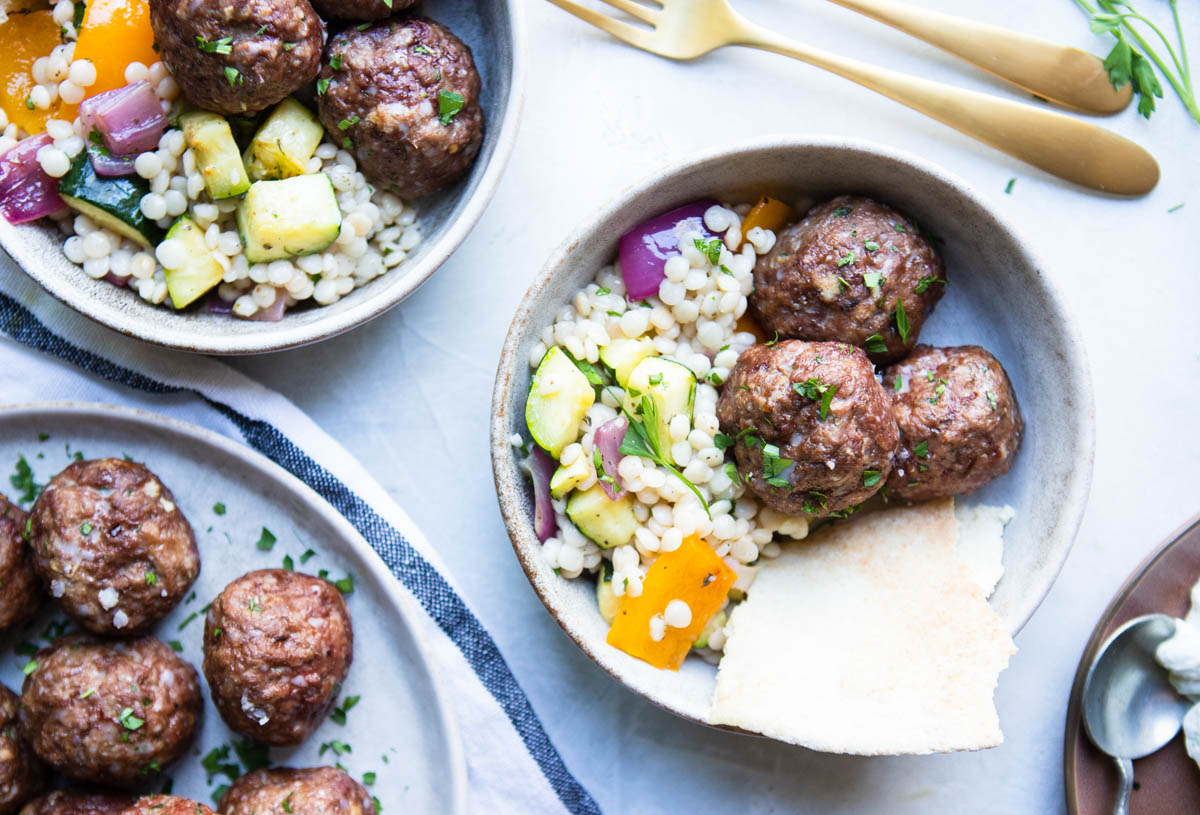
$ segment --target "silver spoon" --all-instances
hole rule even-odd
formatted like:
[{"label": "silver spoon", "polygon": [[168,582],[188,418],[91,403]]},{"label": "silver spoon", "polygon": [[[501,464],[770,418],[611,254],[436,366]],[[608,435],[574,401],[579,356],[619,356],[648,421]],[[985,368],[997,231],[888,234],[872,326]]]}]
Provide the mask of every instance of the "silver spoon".
[{"label": "silver spoon", "polygon": [[1115,631],[1099,650],[1086,676],[1082,696],[1085,729],[1093,743],[1103,752],[1113,757],[1119,772],[1118,794],[1112,810],[1113,815],[1127,815],[1133,782],[1132,760],[1144,757],[1159,750],[1174,738],[1190,705],[1169,683],[1166,670],[1155,661],[1155,649],[1175,632],[1175,619],[1163,614],[1151,614],[1132,619]]}]

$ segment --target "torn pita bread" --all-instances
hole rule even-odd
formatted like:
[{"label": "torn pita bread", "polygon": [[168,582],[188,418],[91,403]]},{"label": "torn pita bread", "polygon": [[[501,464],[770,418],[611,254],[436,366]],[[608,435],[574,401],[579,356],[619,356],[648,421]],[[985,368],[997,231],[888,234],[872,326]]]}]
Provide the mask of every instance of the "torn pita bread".
[{"label": "torn pita bread", "polygon": [[794,545],[761,570],[746,600],[732,611],[709,720],[711,724],[732,725],[815,750],[868,755],[914,754],[990,748],[1003,741],[992,696],[999,676],[1016,649],[1000,619],[988,605],[969,568],[956,557],[957,530],[951,498],[882,511],[835,524]]},{"label": "torn pita bread", "polygon": [[968,567],[983,590],[985,597],[990,597],[1003,574],[1003,539],[1005,527],[1015,515],[1015,511],[1011,506],[965,505],[956,503],[954,511],[958,527],[958,537],[957,555]]}]

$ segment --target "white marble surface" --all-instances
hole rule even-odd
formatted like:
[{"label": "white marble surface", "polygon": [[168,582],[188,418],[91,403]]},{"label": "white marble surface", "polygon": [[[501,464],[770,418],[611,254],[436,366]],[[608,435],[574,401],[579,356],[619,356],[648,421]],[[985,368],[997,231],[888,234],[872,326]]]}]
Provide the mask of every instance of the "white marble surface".
[{"label": "white marble surface", "polygon": [[[1129,112],[1103,122],[1149,147],[1160,161],[1164,177],[1154,194],[1137,201],[1116,200],[1070,188],[866,90],[781,57],[730,49],[688,64],[671,63],[624,47],[540,0],[528,0],[531,67],[523,130],[506,177],[487,213],[455,257],[416,296],[366,327],[316,347],[234,363],[295,400],[348,447],[409,511],[440,550],[505,653],[569,765],[608,813],[740,811],[758,813],[1056,812],[1065,808],[1061,756],[1067,695],[1080,652],[1099,613],[1130,570],[1169,533],[1200,509],[1195,486],[1200,440],[1194,424],[1200,397],[1200,273],[1195,244],[1200,238],[1200,129],[1170,96],[1150,123]],[[530,589],[512,553],[496,506],[488,457],[487,416],[498,351],[516,303],[547,254],[582,217],[631,180],[688,153],[768,133],[853,135],[891,144],[932,159],[981,189],[1042,254],[1071,294],[1091,356],[1097,396],[1097,457],[1092,501],[1074,550],[1045,604],[1017,640],[1020,651],[1000,680],[998,703],[1007,743],[990,752],[921,758],[867,759],[822,755],[686,724],[640,700],[603,674],[564,637]],[[807,41],[925,76],[1003,93],[1000,84],[913,40],[819,0],[736,0],[747,15]],[[925,3],[1101,51],[1107,43],[1093,36],[1070,0],[921,0]],[[1200,48],[1200,9],[1184,3],[1194,45]],[[1142,0],[1157,12],[1166,4]]]}]

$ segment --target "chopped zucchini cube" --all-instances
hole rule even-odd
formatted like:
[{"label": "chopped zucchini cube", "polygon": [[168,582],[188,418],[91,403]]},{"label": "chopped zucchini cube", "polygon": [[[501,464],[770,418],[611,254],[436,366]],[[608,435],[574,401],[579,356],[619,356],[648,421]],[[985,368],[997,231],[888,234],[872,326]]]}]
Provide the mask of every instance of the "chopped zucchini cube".
[{"label": "chopped zucchini cube", "polygon": [[655,422],[646,429],[653,434],[663,455],[668,455],[672,443],[669,431],[670,422],[676,415],[684,415],[691,424],[696,384],[695,375],[689,368],[675,361],[658,357],[648,357],[637,364],[628,377],[624,402],[624,409],[637,416],[642,399],[653,400]]},{"label": "chopped zucchini cube", "polygon": [[564,448],[578,437],[580,423],[595,400],[595,392],[586,377],[560,346],[553,346],[543,357],[532,379],[530,392],[527,398],[525,416],[527,425],[535,442],[557,459]]},{"label": "chopped zucchini cube", "polygon": [[254,180],[281,179],[304,174],[308,163],[324,136],[323,126],[307,108],[289,96],[275,108],[254,136],[243,157],[246,168]]},{"label": "chopped zucchini cube", "polygon": [[163,266],[168,292],[176,309],[184,308],[221,281],[224,269],[215,259],[205,240],[204,233],[190,216],[185,215],[178,218],[166,234],[166,240],[175,240],[182,244],[187,253],[181,266],[174,267]]},{"label": "chopped zucchini cube", "polygon": [[204,180],[206,190],[211,198],[215,200],[237,196],[246,192],[251,183],[242,161],[228,121],[220,115],[204,111],[194,111],[180,115],[179,122],[186,142],[195,156],[197,168]]},{"label": "chopped zucchini cube", "polygon": [[81,151],[74,159],[68,172],[59,180],[58,191],[65,203],[103,227],[146,248],[152,248],[163,239],[163,230],[141,212],[141,198],[150,191],[148,181],[137,176],[102,177],[96,174],[86,151]]},{"label": "chopped zucchini cube", "polygon": [[257,181],[252,184],[237,209],[237,224],[248,262],[258,263],[318,252],[331,245],[338,236],[341,225],[341,214],[331,182],[323,172],[273,181]]},{"label": "chopped zucchini cube", "polygon": [[632,538],[639,524],[633,511],[633,497],[628,493],[616,502],[610,499],[600,485],[596,484],[587,490],[573,493],[567,503],[566,514],[582,533],[603,548],[610,548],[627,544]]},{"label": "chopped zucchini cube", "polygon": [[621,598],[616,595],[612,586],[613,568],[610,562],[606,560],[601,560],[601,571],[597,575],[596,599],[598,608],[607,625],[611,625],[615,619],[621,605]]},{"label": "chopped zucchini cube", "polygon": [[642,360],[654,355],[654,345],[647,339],[638,339],[618,338],[612,340],[600,350],[600,359],[613,371],[618,384],[623,388],[627,386],[630,373]]},{"label": "chopped zucchini cube", "polygon": [[550,482],[550,490],[552,498],[562,498],[577,486],[591,476],[592,472],[588,465],[587,457],[582,455],[567,466],[559,466],[552,476]]}]

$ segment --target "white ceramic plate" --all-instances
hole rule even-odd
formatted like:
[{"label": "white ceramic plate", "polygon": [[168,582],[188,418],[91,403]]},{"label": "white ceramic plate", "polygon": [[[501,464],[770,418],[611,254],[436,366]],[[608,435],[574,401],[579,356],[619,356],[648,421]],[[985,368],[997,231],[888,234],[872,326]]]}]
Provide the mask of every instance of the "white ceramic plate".
[{"label": "white ceramic plate", "polygon": [[0,218],[0,246],[44,289],[67,306],[123,334],[152,343],[186,351],[228,355],[260,353],[291,348],[335,336],[379,316],[409,296],[451,256],[477,222],[494,192],[515,142],[526,77],[525,30],[521,3],[516,0],[431,0],[416,10],[445,24],[471,47],[482,81],[481,103],[485,116],[484,142],[469,174],[445,190],[416,201],[424,239],[420,246],[399,266],[333,304],[297,310],[274,324],[190,311],[178,314],[169,307],[149,304],[132,291],[90,278],[62,255],[63,237],[56,228],[39,223],[15,226]]},{"label": "white ceramic plate", "polygon": [[[203,613],[180,628],[193,612],[200,612],[232,579],[257,568],[280,568],[284,555],[291,555],[298,571],[313,573],[328,568],[331,579],[353,574],[355,591],[347,597],[355,634],[354,661],[341,695],[361,695],[361,701],[348,712],[345,727],[327,719],[303,746],[270,751],[273,764],[300,767],[320,766],[340,761],[357,780],[372,770],[377,776],[369,791],[380,799],[384,812],[465,813],[465,766],[454,719],[411,617],[417,613],[381,560],[350,524],[313,491],[261,455],[210,431],[150,413],[91,404],[56,403],[0,408],[0,462],[8,469],[24,454],[42,484],[68,464],[76,451],[88,458],[128,455],[149,466],[171,490],[195,532],[201,556],[201,572],[194,586],[195,599],[176,608],[153,632],[163,641],[180,640],[184,658],[200,671]],[[220,776],[208,784],[200,760],[210,750],[238,738],[223,723],[212,704],[205,683],[203,724],[191,751],[168,769],[176,793],[211,804],[211,791],[228,780]],[[19,692],[26,657],[14,654],[13,647],[24,641],[45,645],[41,635],[51,621],[66,618],[48,601],[36,622],[0,641],[0,682]],[[352,753],[319,755],[320,745],[335,739],[351,745]],[[269,552],[255,547],[264,526],[279,539]],[[311,548],[318,553],[301,566],[300,555]],[[15,491],[5,478],[2,490],[15,501]],[[218,516],[212,507],[223,502],[227,514]]]},{"label": "white ceramic plate", "polygon": [[1085,350],[1049,270],[975,191],[927,162],[883,146],[859,141],[779,138],[720,150],[662,170],[628,189],[590,218],[552,255],[520,304],[503,348],[493,400],[492,458],[500,505],[515,550],[535,590],[567,634],[606,671],[649,700],[688,719],[706,724],[715,682],[715,668],[691,657],[678,673],[657,670],[605,644],[606,627],[596,607],[592,581],[560,579],[542,557],[532,524],[532,495],[508,440],[515,431],[528,438],[523,418],[530,377],[529,354],[540,333],[581,286],[616,255],[618,238],[637,223],[702,197],[749,203],[766,193],[786,201],[821,200],[843,192],[865,194],[891,204],[943,239],[949,289],[921,332],[921,342],[938,345],[979,344],[996,355],[1011,375],[1026,422],[1025,438],[1011,472],[968,498],[968,502],[1010,503],[1018,513],[1005,532],[1004,574],[990,602],[1014,634],[1024,625],[1045,596],[1064,562],[1084,511],[1092,473],[1094,416],[1090,376]]}]

